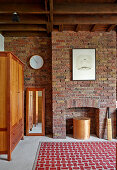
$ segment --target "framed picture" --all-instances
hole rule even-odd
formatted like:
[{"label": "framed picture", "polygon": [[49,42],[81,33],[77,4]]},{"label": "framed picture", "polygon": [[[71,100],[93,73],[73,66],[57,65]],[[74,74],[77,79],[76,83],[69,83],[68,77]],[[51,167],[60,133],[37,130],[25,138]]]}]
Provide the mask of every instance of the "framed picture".
[{"label": "framed picture", "polygon": [[73,80],[95,80],[96,78],[96,51],[95,49],[73,49],[72,52],[72,74]]}]

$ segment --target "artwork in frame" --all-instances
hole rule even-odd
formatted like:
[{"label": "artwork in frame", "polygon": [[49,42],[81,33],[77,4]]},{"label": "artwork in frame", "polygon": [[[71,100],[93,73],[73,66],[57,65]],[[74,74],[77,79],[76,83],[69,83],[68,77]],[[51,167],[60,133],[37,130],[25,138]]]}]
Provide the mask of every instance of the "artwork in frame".
[{"label": "artwork in frame", "polygon": [[95,49],[73,49],[72,52],[72,56],[73,54],[72,59],[73,60],[72,62],[73,66],[72,64],[72,72],[73,80],[95,80],[96,78],[96,51]]}]

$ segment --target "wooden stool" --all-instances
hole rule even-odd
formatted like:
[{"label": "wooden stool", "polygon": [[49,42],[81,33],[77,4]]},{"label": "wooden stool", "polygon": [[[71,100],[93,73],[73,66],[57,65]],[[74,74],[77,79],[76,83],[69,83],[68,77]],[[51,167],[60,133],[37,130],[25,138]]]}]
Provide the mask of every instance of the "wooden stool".
[{"label": "wooden stool", "polygon": [[82,117],[76,117],[78,118],[73,118],[73,137],[79,139],[88,139],[90,136],[90,118]]}]

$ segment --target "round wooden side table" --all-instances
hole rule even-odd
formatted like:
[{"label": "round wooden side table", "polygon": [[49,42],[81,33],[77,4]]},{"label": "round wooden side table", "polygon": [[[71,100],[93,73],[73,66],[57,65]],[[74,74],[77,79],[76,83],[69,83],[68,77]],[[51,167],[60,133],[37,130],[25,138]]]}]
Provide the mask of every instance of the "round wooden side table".
[{"label": "round wooden side table", "polygon": [[90,118],[82,117],[76,117],[78,118],[73,118],[73,137],[79,139],[86,139],[90,138]]}]

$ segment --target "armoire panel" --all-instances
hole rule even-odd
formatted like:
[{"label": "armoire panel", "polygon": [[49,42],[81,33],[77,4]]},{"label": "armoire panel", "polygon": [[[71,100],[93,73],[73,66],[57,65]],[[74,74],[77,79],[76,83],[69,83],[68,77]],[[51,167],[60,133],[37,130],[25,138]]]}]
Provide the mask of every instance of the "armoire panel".
[{"label": "armoire panel", "polygon": [[5,151],[3,152],[7,151],[7,131],[0,131],[0,151],[2,152]]},{"label": "armoire panel", "polygon": [[19,103],[18,107],[19,113],[18,118],[19,120],[22,119],[22,115],[23,103],[22,99],[23,93],[23,78],[24,80],[23,73],[23,69],[22,65],[19,64],[19,67],[18,72],[19,70],[18,77],[18,83],[19,81],[18,86],[18,90],[19,94],[18,103]]},{"label": "armoire panel", "polygon": [[12,114],[11,118],[12,126],[18,123],[18,63],[16,59],[15,61],[12,57],[11,64],[11,83],[12,81],[11,86],[11,102],[12,100],[11,105],[11,114]]},{"label": "armoire panel", "polygon": [[0,115],[0,128],[4,128],[8,127],[6,126],[6,122],[7,116],[6,118],[7,107],[5,107],[7,104],[7,82],[8,84],[7,77],[7,57],[1,57],[0,60],[0,97],[1,95],[0,100],[0,113],[3,113],[1,114]]},{"label": "armoire panel", "polygon": [[18,124],[14,125],[11,130],[11,148],[12,152],[13,150],[21,138],[21,137],[23,133],[23,123],[22,119],[21,119]]}]

